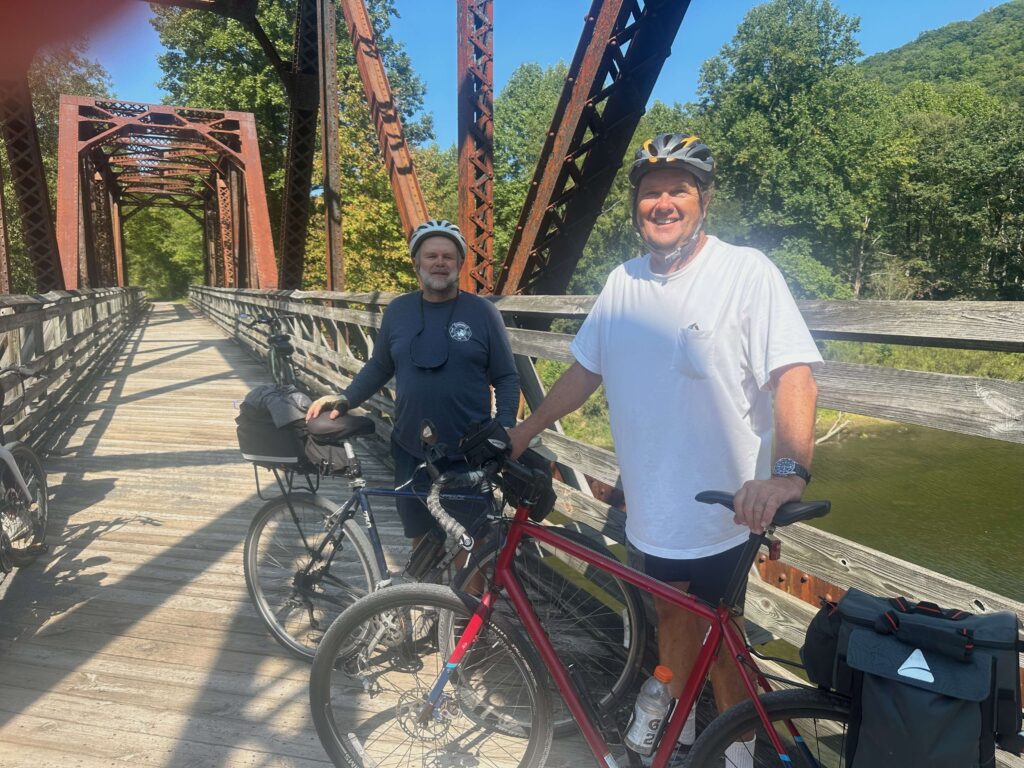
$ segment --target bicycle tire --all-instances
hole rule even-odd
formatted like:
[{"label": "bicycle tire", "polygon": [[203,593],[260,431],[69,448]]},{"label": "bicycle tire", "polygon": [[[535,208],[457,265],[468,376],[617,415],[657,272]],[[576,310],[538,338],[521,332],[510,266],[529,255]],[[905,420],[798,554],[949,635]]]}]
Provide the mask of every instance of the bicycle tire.
[{"label": "bicycle tire", "polygon": [[[687,768],[730,768],[737,763],[726,757],[725,750],[751,733],[757,734],[753,758],[754,765],[765,768],[784,765],[788,768],[846,768],[847,729],[850,716],[850,700],[824,691],[799,688],[774,691],[759,697],[792,762],[783,762],[770,743],[764,726],[751,700],[738,704],[711,721],[699,736],[687,755],[684,764]],[[791,721],[795,725],[802,739],[802,746],[797,745],[787,726]]]},{"label": "bicycle tire", "polygon": [[[290,495],[292,510],[285,496],[271,500],[258,511],[251,523],[244,543],[244,569],[246,585],[254,606],[273,637],[296,657],[311,660],[321,639],[335,618],[358,598],[374,591],[381,577],[369,538],[353,519],[346,520],[341,530],[341,548],[328,543],[324,550],[325,556],[333,553],[329,570],[312,574],[305,572],[316,549],[327,534],[337,530],[337,525],[325,526],[325,522],[338,508],[313,494],[294,493]],[[306,533],[305,541],[299,532]]]},{"label": "bicycle tire", "polygon": [[10,558],[14,566],[23,567],[34,561],[40,554],[38,545],[44,543],[48,518],[48,491],[45,472],[40,460],[29,446],[19,441],[6,446],[10,450],[32,498],[27,504],[8,466],[4,465],[0,479],[5,492],[2,514],[7,517],[4,524],[10,538]]},{"label": "bicycle tire", "polygon": [[[463,628],[479,604],[477,599],[436,584],[405,584],[382,590],[353,604],[333,623],[316,654],[310,677],[310,701],[314,725],[322,744],[335,766],[390,768],[431,765],[472,766],[479,768],[535,768],[544,764],[551,746],[550,698],[537,684],[541,667],[533,650],[504,617],[492,615],[446,684],[439,708],[428,714],[421,711],[424,694],[430,689],[447,660],[437,636],[446,614],[448,627]],[[527,723],[511,736],[507,730],[519,723]]]},{"label": "bicycle tire", "polygon": [[[543,543],[533,539],[524,539],[514,559],[515,570],[559,657],[567,667],[574,664],[587,688],[586,692],[601,713],[611,713],[625,695],[631,691],[642,664],[647,642],[647,625],[640,591],[612,575],[589,566],[563,552],[550,552]],[[491,574],[500,543],[492,536],[485,541],[479,552],[474,552],[469,565],[454,576],[452,587],[464,591],[478,573]],[[575,720],[546,670],[543,679],[552,699],[555,736],[563,736],[576,731]],[[614,554],[601,542],[576,530],[564,528],[558,531],[572,540],[613,558]],[[498,599],[494,610],[513,620],[517,614],[509,599]],[[583,588],[564,577],[575,572],[588,581]]]}]

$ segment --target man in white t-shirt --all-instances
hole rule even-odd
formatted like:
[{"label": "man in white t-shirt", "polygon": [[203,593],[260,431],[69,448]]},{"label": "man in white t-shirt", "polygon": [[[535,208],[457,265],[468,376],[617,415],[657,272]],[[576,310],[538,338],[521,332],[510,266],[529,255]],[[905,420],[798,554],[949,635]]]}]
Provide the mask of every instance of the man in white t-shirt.
[{"label": "man in white t-shirt", "polygon": [[[663,134],[643,143],[631,168],[634,225],[651,252],[615,268],[571,346],[576,359],[532,415],[511,431],[514,456],[520,454],[536,434],[582,404],[603,382],[627,508],[626,533],[637,568],[717,605],[750,531],[763,532],[782,503],[800,499],[809,478],[817,390],[811,368],[822,360],[780,272],[759,250],[726,244],[704,232],[704,218],[713,193],[714,161],[709,150],[695,135]],[[679,696],[699,649],[705,628],[699,618],[656,600],[660,662],[674,670],[672,693]],[[710,674],[720,711],[745,698],[746,690],[730,659],[723,659]],[[707,489],[736,490],[735,515],[694,501],[694,494]],[[692,717],[683,734],[683,743],[693,743]],[[752,745],[736,744],[742,752]]]}]

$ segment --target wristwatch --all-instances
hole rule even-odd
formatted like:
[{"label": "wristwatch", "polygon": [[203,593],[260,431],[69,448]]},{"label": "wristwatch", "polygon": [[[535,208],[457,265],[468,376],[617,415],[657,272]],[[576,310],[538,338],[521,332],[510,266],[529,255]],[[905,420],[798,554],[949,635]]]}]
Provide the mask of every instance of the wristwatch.
[{"label": "wristwatch", "polygon": [[794,475],[804,480],[807,485],[811,480],[811,474],[806,468],[791,458],[780,458],[773,464],[772,476],[781,477],[790,476]]}]

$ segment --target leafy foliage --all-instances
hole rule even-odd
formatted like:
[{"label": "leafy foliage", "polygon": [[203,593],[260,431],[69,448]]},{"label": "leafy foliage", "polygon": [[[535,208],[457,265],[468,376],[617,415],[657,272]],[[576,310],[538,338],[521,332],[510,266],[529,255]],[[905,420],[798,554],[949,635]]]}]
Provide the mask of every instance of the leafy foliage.
[{"label": "leafy foliage", "polygon": [[971,81],[977,82],[988,92],[1018,103],[1024,102],[1024,71],[1021,66],[1024,56],[1024,0],[1014,0],[996,7],[969,21],[956,22],[922,34],[914,41],[899,48],[869,57],[860,65],[866,75],[882,82],[897,91],[915,80],[938,84],[955,84]]},{"label": "leafy foliage", "polygon": [[[167,51],[159,60],[165,75],[159,84],[169,92],[168,102],[200,107],[249,111],[255,113],[275,240],[279,239],[289,109],[283,86],[253,36],[236,21],[212,13],[156,6],[154,24]],[[338,14],[338,53],[340,168],[347,287],[351,289],[395,289],[415,283],[406,255],[404,238],[344,22]],[[433,129],[429,118],[413,119],[422,105],[424,88],[401,47],[388,33],[395,0],[374,0],[368,4],[382,58],[403,120],[406,136],[413,143],[430,139]],[[272,0],[260,4],[259,20],[278,51],[287,53],[293,47],[295,0]],[[309,288],[325,286],[322,214],[315,204],[311,215],[304,283]]]},{"label": "leafy foliage", "polygon": [[129,284],[143,287],[148,297],[159,300],[172,300],[184,297],[190,284],[205,282],[202,226],[184,211],[172,208],[147,208],[132,216],[124,225],[125,250],[128,255],[128,276]]},{"label": "leafy foliage", "polygon": [[[33,61],[28,76],[44,168],[52,211],[56,211],[57,166],[59,114],[59,98],[61,94],[87,94],[99,97],[109,97],[109,76],[101,66],[85,57],[85,43],[71,42],[40,52]],[[22,223],[13,186],[6,152],[0,152],[0,167],[4,181],[5,221],[10,249],[11,275],[11,291],[17,293],[35,293],[37,288],[33,271],[22,237]]]}]

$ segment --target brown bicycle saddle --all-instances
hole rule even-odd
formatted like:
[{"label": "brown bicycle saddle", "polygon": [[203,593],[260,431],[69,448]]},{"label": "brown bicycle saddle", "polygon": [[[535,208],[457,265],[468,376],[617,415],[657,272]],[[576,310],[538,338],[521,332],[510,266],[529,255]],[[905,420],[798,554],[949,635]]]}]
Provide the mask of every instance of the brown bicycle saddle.
[{"label": "brown bicycle saddle", "polygon": [[334,419],[329,418],[329,411],[324,411],[314,419],[306,423],[307,433],[320,443],[339,442],[348,438],[373,434],[375,430],[375,424],[370,418],[346,414],[340,415]]}]

